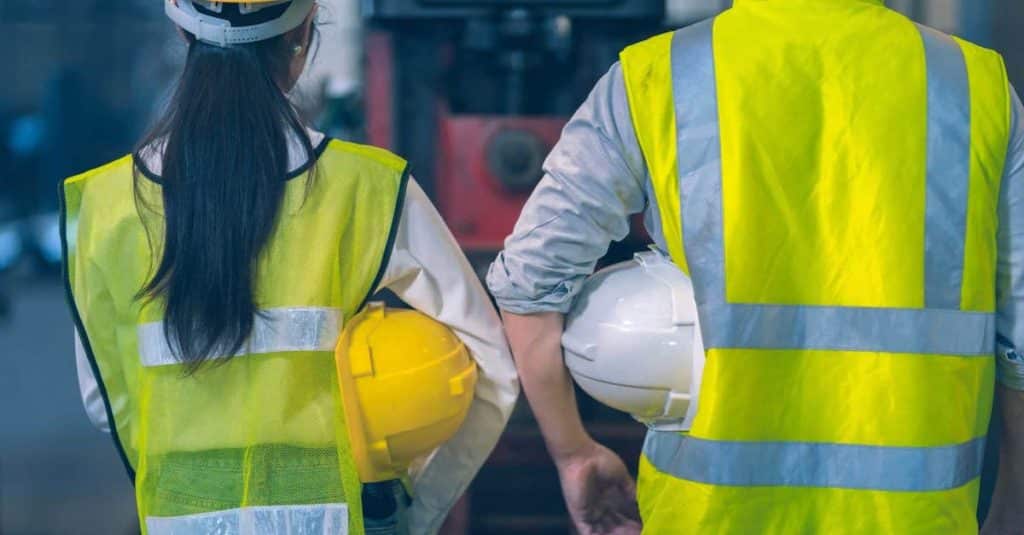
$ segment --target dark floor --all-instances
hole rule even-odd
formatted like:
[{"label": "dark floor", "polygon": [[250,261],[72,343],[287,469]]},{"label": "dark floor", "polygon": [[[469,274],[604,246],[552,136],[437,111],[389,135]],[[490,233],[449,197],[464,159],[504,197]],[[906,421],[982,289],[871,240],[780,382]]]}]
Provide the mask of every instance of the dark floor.
[{"label": "dark floor", "polygon": [[0,375],[0,466],[0,533],[6,535],[81,534],[127,535],[138,531],[131,486],[108,436],[94,429],[86,417],[79,398],[73,349],[73,327],[65,306],[61,286],[54,280],[19,282],[12,300],[12,317],[0,324],[0,359],[4,370]]}]

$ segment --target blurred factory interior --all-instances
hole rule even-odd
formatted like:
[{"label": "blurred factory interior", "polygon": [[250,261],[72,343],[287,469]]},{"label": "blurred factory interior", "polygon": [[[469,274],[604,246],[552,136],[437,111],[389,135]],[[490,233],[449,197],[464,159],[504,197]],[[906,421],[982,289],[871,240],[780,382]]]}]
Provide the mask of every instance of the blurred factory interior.
[{"label": "blurred factory interior", "polygon": [[[7,535],[60,534],[129,534],[138,532],[131,486],[107,437],[91,428],[81,409],[73,359],[72,326],[58,279],[60,250],[57,228],[56,184],[62,179],[129,152],[171,85],[185,52],[158,0],[120,0],[113,20],[108,0],[0,0],[0,42],[8,53],[0,96],[0,354],[4,368],[0,378],[0,532]],[[317,57],[294,95],[297,104],[315,125],[332,136],[385,147],[404,155],[478,269],[483,271],[511,229],[526,198],[541,175],[541,164],[567,119],[627,43],[710,16],[731,4],[728,0],[407,0],[322,0]],[[538,534],[570,532],[555,474],[524,403],[497,450],[446,528],[447,533]],[[1006,56],[1012,82],[1024,88],[1024,3],[1017,0],[889,0],[889,5],[925,23],[997,49]],[[644,431],[641,425],[581,397],[591,432],[635,464]],[[611,250],[609,259],[621,259],[646,245],[640,231]]]}]

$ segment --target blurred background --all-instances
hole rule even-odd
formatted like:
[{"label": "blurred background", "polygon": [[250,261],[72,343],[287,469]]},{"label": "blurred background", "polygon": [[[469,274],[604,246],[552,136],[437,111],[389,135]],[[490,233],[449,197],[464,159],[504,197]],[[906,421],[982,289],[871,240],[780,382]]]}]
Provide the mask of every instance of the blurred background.
[{"label": "blurred background", "polygon": [[[129,152],[170,89],[184,57],[184,47],[164,17],[160,0],[0,0],[0,48],[8,51],[0,88],[0,383],[0,533],[5,535],[138,533],[132,489],[108,436],[93,430],[80,407],[72,345],[72,328],[60,282],[56,189],[59,181]],[[501,245],[540,174],[540,164],[569,116],[627,43],[712,15],[731,4],[730,0],[488,0],[321,0],[320,48],[294,98],[309,120],[332,136],[387,147],[409,158],[415,172],[481,273]],[[519,534],[570,533],[555,475],[527,409],[521,406],[499,448],[446,527],[446,533]],[[1017,87],[1024,87],[1024,6],[1020,0],[890,0],[889,5],[920,21],[1002,51]],[[593,433],[635,465],[644,429],[582,397],[582,409]],[[625,258],[646,243],[641,231],[612,248],[608,261]]]}]

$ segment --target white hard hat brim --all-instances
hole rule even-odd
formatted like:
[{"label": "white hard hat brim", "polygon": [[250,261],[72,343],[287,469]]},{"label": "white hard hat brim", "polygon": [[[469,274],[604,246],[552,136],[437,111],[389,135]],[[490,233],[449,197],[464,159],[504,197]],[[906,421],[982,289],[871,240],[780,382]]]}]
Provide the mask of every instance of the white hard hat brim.
[{"label": "white hard hat brim", "polygon": [[241,27],[233,27],[228,21],[201,13],[195,8],[190,0],[165,0],[165,12],[170,19],[185,31],[192,34],[200,41],[222,47],[254,43],[283,35],[299,27],[306,19],[315,4],[316,0],[294,0],[281,16],[265,23]]}]

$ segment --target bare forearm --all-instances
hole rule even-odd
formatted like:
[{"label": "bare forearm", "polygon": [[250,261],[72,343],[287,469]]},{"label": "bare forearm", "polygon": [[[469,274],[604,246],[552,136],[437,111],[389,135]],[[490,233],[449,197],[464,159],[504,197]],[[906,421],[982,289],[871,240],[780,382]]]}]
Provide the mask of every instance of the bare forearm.
[{"label": "bare forearm", "polygon": [[997,393],[1001,410],[995,417],[1001,417],[1003,432],[1000,447],[1000,459],[997,485],[989,518],[986,527],[986,533],[1007,534],[1015,534],[1024,533],[1024,480],[1024,392],[1016,391],[1000,386]]},{"label": "bare forearm", "polygon": [[557,464],[584,453],[594,446],[580,419],[571,378],[563,362],[561,340],[564,318],[559,313],[548,313],[532,315],[521,315],[504,312],[506,331],[520,376],[521,383],[537,420],[549,450]]}]

